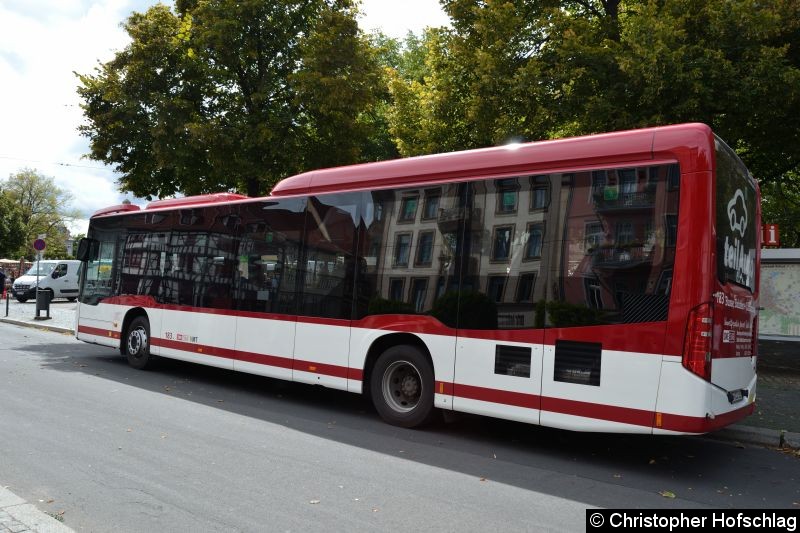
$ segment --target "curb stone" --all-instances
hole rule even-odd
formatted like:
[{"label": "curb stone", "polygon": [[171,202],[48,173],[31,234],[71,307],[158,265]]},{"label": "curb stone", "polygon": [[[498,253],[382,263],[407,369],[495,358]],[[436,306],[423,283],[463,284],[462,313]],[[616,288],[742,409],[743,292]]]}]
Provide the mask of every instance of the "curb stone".
[{"label": "curb stone", "polygon": [[774,429],[770,429],[734,424],[708,435],[709,438],[765,446],[780,447],[782,443],[782,437],[784,432]]},{"label": "curb stone", "polygon": [[0,486],[0,531],[43,533],[73,533],[75,532],[57,520],[36,508],[4,487]]},{"label": "curb stone", "polygon": [[25,327],[30,327],[65,334],[74,334],[74,330],[71,328],[65,328],[56,326],[52,326],[42,323],[35,323],[8,318],[2,317],[4,318],[0,318],[0,322]]}]

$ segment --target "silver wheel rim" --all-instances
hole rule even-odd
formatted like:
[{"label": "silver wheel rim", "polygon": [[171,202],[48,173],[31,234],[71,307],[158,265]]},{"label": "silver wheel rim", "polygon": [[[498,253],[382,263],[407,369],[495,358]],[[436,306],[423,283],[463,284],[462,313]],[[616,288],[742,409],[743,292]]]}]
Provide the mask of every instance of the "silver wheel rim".
[{"label": "silver wheel rim", "polygon": [[143,352],[147,345],[148,340],[147,338],[147,334],[143,326],[140,326],[135,329],[130,331],[127,342],[128,353],[132,356],[137,358],[142,356]]},{"label": "silver wheel rim", "polygon": [[422,380],[418,369],[408,361],[396,361],[391,364],[383,374],[382,385],[382,391],[385,402],[393,411],[400,413],[407,413],[416,408],[422,395]]}]

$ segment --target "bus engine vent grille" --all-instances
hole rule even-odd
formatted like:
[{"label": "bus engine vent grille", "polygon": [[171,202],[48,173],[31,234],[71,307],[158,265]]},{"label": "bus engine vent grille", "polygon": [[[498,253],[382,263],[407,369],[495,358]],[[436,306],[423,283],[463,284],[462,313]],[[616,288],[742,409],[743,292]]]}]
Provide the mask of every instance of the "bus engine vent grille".
[{"label": "bus engine vent grille", "polygon": [[496,345],[495,366],[495,374],[525,377],[530,378],[531,356],[531,348],[503,345]]},{"label": "bus engine vent grille", "polygon": [[602,344],[594,343],[558,340],[555,347],[554,381],[596,386],[600,386]]}]

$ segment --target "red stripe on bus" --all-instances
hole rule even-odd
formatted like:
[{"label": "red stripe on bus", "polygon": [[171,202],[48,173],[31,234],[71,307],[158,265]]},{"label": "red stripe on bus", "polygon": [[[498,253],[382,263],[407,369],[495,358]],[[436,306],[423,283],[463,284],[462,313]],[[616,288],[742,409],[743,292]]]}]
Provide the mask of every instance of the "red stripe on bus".
[{"label": "red stripe on bus", "polygon": [[647,427],[652,427],[654,423],[654,412],[645,410],[579,401],[543,396],[541,404],[542,411],[609,421]]},{"label": "red stripe on bus", "polygon": [[78,326],[78,332],[96,336],[118,339],[120,338],[120,332],[98,328],[91,327],[87,326]]},{"label": "red stripe on bus", "polygon": [[321,374],[346,379],[348,378],[349,368],[341,366],[295,359],[292,366],[293,370],[305,372]]},{"label": "red stripe on bus", "polygon": [[204,308],[171,304],[159,304],[151,296],[115,296],[104,299],[103,303],[183,312],[295,322],[340,327],[351,327],[404,333],[437,335],[506,342],[514,342],[552,346],[558,340],[595,341],[600,335],[604,350],[626,351],[648,355],[682,355],[678,353],[666,353],[664,342],[666,330],[666,322],[658,322],[603,326],[594,326],[562,328],[500,330],[474,330],[450,328],[432,316],[416,315],[371,315],[358,320],[337,319],[222,309]]},{"label": "red stripe on bus", "polygon": [[704,433],[716,430],[731,424],[747,416],[752,414],[755,408],[755,403],[751,403],[736,410],[714,416],[714,418],[702,417],[695,417],[666,413],[661,413],[662,421],[661,429],[689,433]]},{"label": "red stripe on bus", "polygon": [[526,408],[533,409],[539,409],[542,398],[538,395],[468,385],[453,383],[453,395],[458,397]]}]

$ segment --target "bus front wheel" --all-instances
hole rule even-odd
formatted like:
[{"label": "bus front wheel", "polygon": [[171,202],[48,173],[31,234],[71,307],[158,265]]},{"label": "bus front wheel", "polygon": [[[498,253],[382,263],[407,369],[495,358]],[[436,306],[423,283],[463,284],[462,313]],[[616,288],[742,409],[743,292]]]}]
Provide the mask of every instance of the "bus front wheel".
[{"label": "bus front wheel", "polygon": [[370,392],[373,403],[380,416],[387,422],[393,425],[409,428],[422,425],[430,421],[434,414],[434,372],[428,359],[419,348],[409,345],[399,345],[390,348],[379,356],[371,373]]},{"label": "bus front wheel", "polygon": [[143,316],[138,316],[132,320],[126,331],[123,341],[123,348],[129,364],[131,367],[142,370],[152,366],[155,358],[150,352],[150,331],[149,320]]}]

